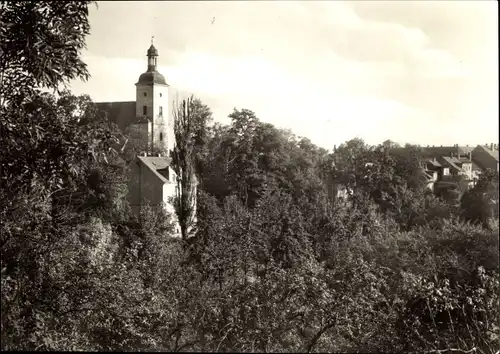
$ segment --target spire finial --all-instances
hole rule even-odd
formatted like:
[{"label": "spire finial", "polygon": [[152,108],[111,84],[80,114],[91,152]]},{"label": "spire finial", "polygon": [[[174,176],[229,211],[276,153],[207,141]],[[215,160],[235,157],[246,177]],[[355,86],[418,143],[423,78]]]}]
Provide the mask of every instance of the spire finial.
[{"label": "spire finial", "polygon": [[153,45],[154,40],[154,36],[152,36],[151,39],[151,45]]}]

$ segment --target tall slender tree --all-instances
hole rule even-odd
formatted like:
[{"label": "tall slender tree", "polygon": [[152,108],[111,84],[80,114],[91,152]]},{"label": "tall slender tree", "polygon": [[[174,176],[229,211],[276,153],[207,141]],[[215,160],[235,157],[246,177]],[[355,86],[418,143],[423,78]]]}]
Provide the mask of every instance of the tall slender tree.
[{"label": "tall slender tree", "polygon": [[192,96],[186,100],[183,100],[180,105],[174,105],[174,125],[175,143],[174,148],[171,153],[172,163],[172,167],[176,174],[176,194],[174,198],[174,206],[181,231],[182,239],[186,240],[193,231],[195,223],[196,193],[196,181],[194,161],[195,155],[194,156],[195,137],[194,130],[195,126],[194,122],[193,105],[195,101]]}]

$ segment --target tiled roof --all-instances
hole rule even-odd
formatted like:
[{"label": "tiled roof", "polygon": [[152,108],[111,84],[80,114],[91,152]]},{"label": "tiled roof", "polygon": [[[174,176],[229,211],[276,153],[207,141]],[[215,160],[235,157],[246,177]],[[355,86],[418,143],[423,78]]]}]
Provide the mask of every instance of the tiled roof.
[{"label": "tiled roof", "polygon": [[96,103],[97,107],[99,111],[105,113],[110,121],[113,122],[123,131],[130,125],[136,122],[136,101],[130,101],[128,102],[104,102]]}]

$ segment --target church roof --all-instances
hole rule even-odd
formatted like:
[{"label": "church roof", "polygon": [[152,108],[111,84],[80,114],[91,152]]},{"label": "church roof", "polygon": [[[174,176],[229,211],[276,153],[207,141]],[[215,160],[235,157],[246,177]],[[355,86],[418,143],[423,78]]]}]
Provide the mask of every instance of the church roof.
[{"label": "church roof", "polygon": [[99,111],[107,115],[108,120],[114,123],[118,126],[120,130],[124,131],[129,125],[136,123],[137,118],[136,115],[136,101],[130,101],[128,102],[104,102],[96,103],[98,110]]},{"label": "church roof", "polygon": [[[139,161],[155,174],[163,183],[174,183],[168,180],[168,168],[170,164],[169,158],[165,157],[143,156],[138,156]],[[167,169],[167,171],[164,170]]]},{"label": "church roof", "polygon": [[142,74],[141,74],[137,83],[137,84],[146,85],[155,84],[159,84],[169,86],[166,82],[165,78],[162,74],[155,70],[156,71],[149,71]]}]

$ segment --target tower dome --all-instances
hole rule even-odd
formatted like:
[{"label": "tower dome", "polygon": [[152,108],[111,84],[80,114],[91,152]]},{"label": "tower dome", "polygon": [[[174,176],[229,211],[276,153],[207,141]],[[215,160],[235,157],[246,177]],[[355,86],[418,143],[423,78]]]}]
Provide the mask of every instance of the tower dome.
[{"label": "tower dome", "polygon": [[155,70],[156,71],[148,71],[140,75],[139,79],[137,83],[138,84],[144,85],[155,84],[167,85],[166,81],[163,75]]}]

